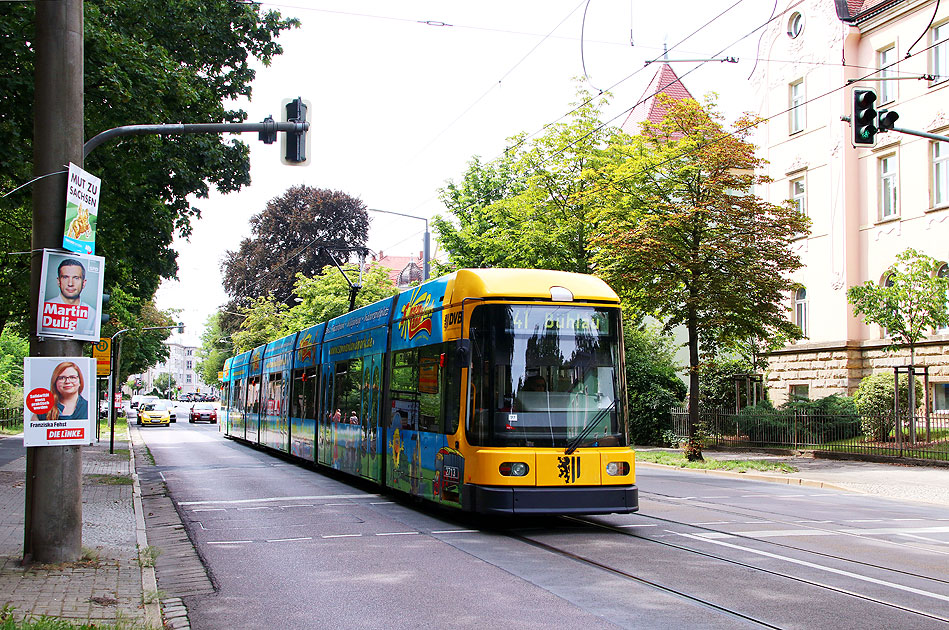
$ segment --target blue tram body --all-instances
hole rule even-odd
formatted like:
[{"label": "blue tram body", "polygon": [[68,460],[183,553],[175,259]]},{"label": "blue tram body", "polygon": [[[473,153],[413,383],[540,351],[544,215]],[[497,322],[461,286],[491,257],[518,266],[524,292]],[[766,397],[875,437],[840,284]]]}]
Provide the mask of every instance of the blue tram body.
[{"label": "blue tram body", "polygon": [[230,437],[371,481],[446,506],[487,513],[591,513],[632,512],[638,508],[633,452],[628,441],[622,344],[618,299],[603,282],[588,276],[539,270],[462,270],[228,359],[224,372],[226,393],[222,430]]}]

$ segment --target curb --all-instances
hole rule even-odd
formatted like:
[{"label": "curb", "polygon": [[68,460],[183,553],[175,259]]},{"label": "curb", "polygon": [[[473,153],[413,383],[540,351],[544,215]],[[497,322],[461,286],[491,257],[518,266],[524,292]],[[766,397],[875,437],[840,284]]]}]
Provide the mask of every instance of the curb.
[{"label": "curb", "polygon": [[[131,425],[128,425],[130,447],[130,465],[133,483],[133,503],[136,526],[136,536],[140,562],[144,551],[148,547],[142,499],[141,487],[135,465],[133,429]],[[162,628],[163,624],[159,600],[156,574],[153,566],[142,566],[143,603],[145,612],[145,623],[147,627]],[[150,602],[145,602],[146,594],[154,594]]]},{"label": "curb", "polygon": [[636,467],[642,467],[696,473],[758,481],[815,488],[826,489],[859,494],[858,490],[827,482],[794,477],[769,475],[760,473],[743,473],[731,471],[706,469],[693,469],[654,463],[636,461]]}]

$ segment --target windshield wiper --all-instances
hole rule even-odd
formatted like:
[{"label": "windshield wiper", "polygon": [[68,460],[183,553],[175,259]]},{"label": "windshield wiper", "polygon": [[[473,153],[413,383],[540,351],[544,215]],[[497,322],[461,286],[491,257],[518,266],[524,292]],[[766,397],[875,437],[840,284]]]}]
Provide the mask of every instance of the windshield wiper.
[{"label": "windshield wiper", "polygon": [[565,451],[565,455],[570,455],[577,449],[580,443],[592,430],[596,425],[599,420],[615,406],[616,400],[615,398],[608,407],[602,409],[586,424],[584,428],[570,443]]}]

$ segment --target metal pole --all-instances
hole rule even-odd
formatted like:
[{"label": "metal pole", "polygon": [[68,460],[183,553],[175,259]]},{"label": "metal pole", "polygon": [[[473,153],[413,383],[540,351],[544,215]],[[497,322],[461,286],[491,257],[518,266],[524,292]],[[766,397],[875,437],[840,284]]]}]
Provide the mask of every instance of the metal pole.
[{"label": "metal pole", "polygon": [[368,209],[368,211],[389,214],[425,221],[425,228],[423,242],[423,281],[427,281],[430,277],[430,236],[427,218],[392,211],[376,209]]},{"label": "metal pole", "polygon": [[[34,177],[60,171],[70,162],[82,166],[83,119],[83,0],[49,0],[35,3],[35,71],[33,153]],[[27,448],[26,467],[23,560],[54,564],[79,560],[81,553],[82,507],[81,446],[44,446]],[[45,340],[35,336],[43,248],[62,248],[64,228],[66,177],[53,176],[38,180],[33,187],[33,220],[29,320],[31,357],[54,356],[82,356],[82,343],[74,340]]]}]

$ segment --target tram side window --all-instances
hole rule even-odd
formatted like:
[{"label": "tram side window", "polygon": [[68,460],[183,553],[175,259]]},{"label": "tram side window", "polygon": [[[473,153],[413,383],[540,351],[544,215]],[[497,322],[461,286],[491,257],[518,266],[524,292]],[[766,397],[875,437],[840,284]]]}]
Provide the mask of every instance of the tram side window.
[{"label": "tram side window", "polygon": [[[418,430],[452,434],[457,428],[459,388],[457,383],[449,384],[448,374],[453,374],[452,367],[454,363],[450,358],[449,344],[438,344],[399,352],[393,354],[390,388],[390,396],[393,401],[405,401],[418,410]],[[447,396],[455,396],[454,404],[446,404]]]},{"label": "tram side window", "polygon": [[360,400],[362,384],[363,361],[359,358],[337,362],[334,383],[334,404],[331,419],[337,422],[349,422],[358,425],[361,411]]},{"label": "tram side window", "polygon": [[293,371],[293,388],[291,396],[291,417],[316,419],[317,378],[317,371],[315,367],[304,368]]},{"label": "tram side window", "polygon": [[282,395],[282,373],[271,373],[268,378],[266,397],[266,414],[271,415],[278,415],[281,413]]},{"label": "tram side window", "polygon": [[247,390],[247,402],[245,407],[247,412],[253,414],[259,413],[260,409],[260,381],[259,377],[254,377],[250,379]]}]

